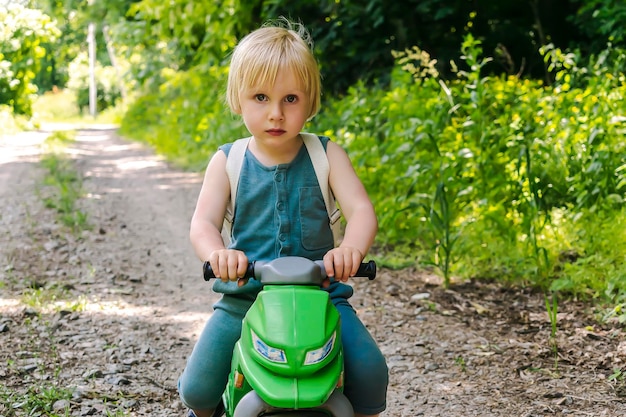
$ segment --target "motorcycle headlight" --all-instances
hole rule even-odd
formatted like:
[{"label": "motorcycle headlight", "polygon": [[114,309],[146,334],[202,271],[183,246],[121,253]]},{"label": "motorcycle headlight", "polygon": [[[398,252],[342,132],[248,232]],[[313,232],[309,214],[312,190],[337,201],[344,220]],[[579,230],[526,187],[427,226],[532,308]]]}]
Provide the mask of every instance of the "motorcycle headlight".
[{"label": "motorcycle headlight", "polygon": [[319,363],[325,359],[330,353],[333,349],[335,343],[336,337],[336,331],[330,338],[321,348],[313,350],[307,352],[304,363],[304,365],[311,365]]},{"label": "motorcycle headlight", "polygon": [[273,362],[280,363],[287,363],[285,352],[281,349],[272,347],[267,344],[262,340],[252,331],[251,332],[252,340],[254,348],[258,353],[268,360]]}]

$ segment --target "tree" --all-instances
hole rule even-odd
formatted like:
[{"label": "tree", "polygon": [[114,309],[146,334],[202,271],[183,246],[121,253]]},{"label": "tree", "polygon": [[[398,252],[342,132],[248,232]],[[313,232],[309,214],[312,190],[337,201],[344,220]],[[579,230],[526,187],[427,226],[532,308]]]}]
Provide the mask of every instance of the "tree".
[{"label": "tree", "polygon": [[54,42],[58,37],[60,32],[50,17],[38,10],[27,8],[18,3],[11,3],[0,9],[0,104],[8,104],[16,114],[23,114],[30,115],[32,96],[38,91],[33,81],[41,68],[42,59],[46,56],[45,45]]}]

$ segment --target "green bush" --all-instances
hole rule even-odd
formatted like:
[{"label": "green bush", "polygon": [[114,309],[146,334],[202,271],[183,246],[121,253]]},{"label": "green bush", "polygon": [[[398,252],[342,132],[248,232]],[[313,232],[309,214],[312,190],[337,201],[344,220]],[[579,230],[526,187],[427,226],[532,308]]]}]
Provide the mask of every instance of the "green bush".
[{"label": "green bush", "polygon": [[[120,88],[118,84],[117,74],[112,66],[104,66],[97,64],[94,70],[94,74],[96,81],[96,107],[97,111],[102,111],[116,105],[121,96]],[[69,79],[66,87],[73,92],[76,97],[78,108],[84,112],[89,108],[89,65],[87,53],[81,52],[69,65]]]},{"label": "green bush", "polygon": [[579,29],[583,33],[591,39],[600,44],[594,46],[602,48],[607,41],[617,44],[623,44],[626,39],[626,30],[624,27],[624,21],[626,21],[626,4],[622,2],[610,0],[586,0],[580,2],[580,7],[575,14],[568,17]]},{"label": "green bush", "polygon": [[[624,102],[626,87],[623,74],[605,72],[581,77],[580,70],[569,64],[562,53],[545,55],[555,74],[555,85],[545,86],[540,82],[508,77],[481,77],[480,70],[489,60],[481,57],[480,43],[468,36],[463,46],[466,66],[472,71],[459,73],[456,79],[446,82],[433,76],[428,56],[415,49],[399,55],[391,87],[386,91],[355,85],[344,98],[332,102],[315,121],[315,129],[333,136],[347,148],[376,206],[381,226],[377,242],[386,257],[404,256],[409,261],[436,265],[448,280],[452,275],[506,278],[546,287],[555,279],[568,280],[573,267],[562,266],[562,254],[573,250],[562,234],[574,232],[554,220],[555,211],[570,219],[580,212],[602,212],[612,219],[626,192],[626,164]],[[621,282],[615,274],[594,282],[595,286]],[[625,253],[616,252],[598,254],[614,261]],[[577,282],[590,288],[590,282]]]},{"label": "green bush", "polygon": [[[305,129],[330,136],[346,148],[375,205],[381,226],[374,253],[389,265],[433,265],[442,273],[446,286],[455,278],[494,278],[588,296],[602,296],[614,301],[626,299],[623,262],[625,254],[623,197],[626,192],[626,151],[623,138],[626,131],[624,74],[601,63],[602,57],[587,69],[576,67],[577,56],[548,46],[542,52],[552,75],[551,85],[514,76],[482,77],[482,70],[491,59],[483,57],[480,41],[468,36],[462,46],[464,61],[450,81],[439,76],[433,59],[418,48],[396,53],[396,63],[389,85],[384,88],[355,83],[342,98],[325,97],[323,110]],[[239,119],[228,112],[222,100],[226,74],[225,67],[200,67],[170,75],[159,90],[141,97],[131,108],[123,125],[123,133],[146,141],[176,161],[194,169],[202,167],[219,144],[247,135]],[[612,62],[623,62],[624,51],[611,50]],[[612,244],[606,243],[611,236],[619,234]]]},{"label": "green bush", "polygon": [[18,122],[14,116],[12,107],[5,105],[0,105],[0,137],[6,135],[20,131],[20,128]]},{"label": "green bush", "polygon": [[5,7],[0,7],[0,104],[5,104],[11,106],[15,114],[21,114],[30,115],[32,101],[37,91],[34,80],[41,67],[41,61],[46,53],[45,44],[52,42],[58,37],[59,33],[56,26],[49,17],[38,10],[29,9],[19,4],[11,3]]},{"label": "green bush", "polygon": [[157,151],[167,155],[178,165],[192,169],[203,168],[211,155],[221,143],[229,142],[247,134],[240,120],[231,114],[223,100],[227,68],[198,66],[186,72],[163,74],[167,81],[156,91],[143,95],[132,104],[121,125],[121,133],[146,142],[153,146]]}]

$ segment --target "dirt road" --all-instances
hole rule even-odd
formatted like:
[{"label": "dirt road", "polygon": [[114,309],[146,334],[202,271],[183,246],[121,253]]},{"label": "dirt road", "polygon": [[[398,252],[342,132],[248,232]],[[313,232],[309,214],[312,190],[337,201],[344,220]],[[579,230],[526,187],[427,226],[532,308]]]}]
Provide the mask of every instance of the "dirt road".
[{"label": "dirt road", "polygon": [[[79,203],[93,228],[75,235],[57,223],[54,212],[43,207],[41,196],[40,142],[47,132],[27,133],[0,140],[0,382],[0,417],[24,415],[24,405],[16,401],[32,395],[41,397],[54,386],[73,392],[69,400],[50,400],[51,415],[83,415],[182,416],[186,413],[176,394],[176,380],[216,297],[200,277],[200,265],[188,243],[188,227],[202,175],[173,169],[144,146],[118,138],[113,129],[97,128],[78,132],[77,142],[67,149],[83,178],[86,195]],[[423,272],[382,270],[374,283],[354,283],[357,295],[351,300],[387,355],[391,376],[387,417],[441,416],[620,416],[626,413],[625,373],[626,345],[624,331],[616,325],[598,325],[586,304],[560,302],[556,359],[550,341],[550,326],[541,294],[502,288],[488,283],[467,283],[446,291],[434,284],[436,278]],[[55,298],[42,300],[43,294],[54,294]]]}]

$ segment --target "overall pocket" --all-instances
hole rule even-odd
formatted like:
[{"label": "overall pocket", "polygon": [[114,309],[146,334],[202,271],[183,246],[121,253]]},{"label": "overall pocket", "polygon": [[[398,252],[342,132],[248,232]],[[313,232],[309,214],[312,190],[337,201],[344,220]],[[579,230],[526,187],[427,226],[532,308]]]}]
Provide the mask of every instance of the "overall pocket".
[{"label": "overall pocket", "polygon": [[314,187],[304,187],[299,189],[299,206],[301,225],[301,238],[304,249],[314,251],[326,248],[329,250],[334,247],[333,237],[325,204],[322,196],[320,186]]}]

